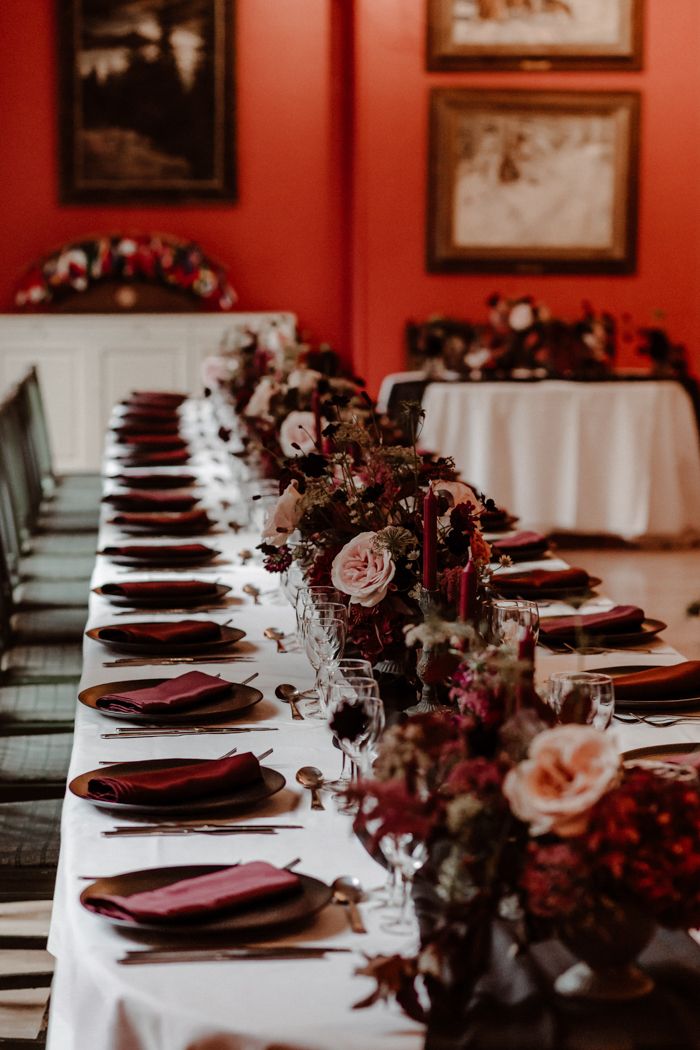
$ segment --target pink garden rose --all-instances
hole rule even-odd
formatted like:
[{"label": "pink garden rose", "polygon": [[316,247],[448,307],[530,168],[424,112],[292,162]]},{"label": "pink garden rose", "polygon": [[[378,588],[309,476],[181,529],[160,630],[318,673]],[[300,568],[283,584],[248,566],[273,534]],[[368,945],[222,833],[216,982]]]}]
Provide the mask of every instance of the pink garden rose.
[{"label": "pink garden rose", "polygon": [[504,781],[503,790],[516,817],[529,824],[533,836],[551,832],[567,838],[581,834],[586,830],[591,809],[616,782],[620,769],[620,757],[613,738],[589,726],[566,724],[537,734],[530,747],[529,757],[509,772]]},{"label": "pink garden rose", "polygon": [[[304,455],[313,451],[315,447],[315,418],[313,413],[304,411],[292,411],[281,424],[279,435],[281,448],[285,456],[292,457]],[[293,443],[300,445],[300,450],[292,447]]]},{"label": "pink garden rose", "polygon": [[292,480],[279,498],[276,504],[267,517],[262,533],[263,542],[279,547],[283,546],[298,525],[300,514],[298,505],[302,498],[298,490],[298,484],[296,480]]},{"label": "pink garden rose", "polygon": [[273,377],[269,376],[264,376],[260,380],[254,390],[244,410],[244,416],[253,417],[269,418],[270,405],[272,398],[280,389],[279,385]]},{"label": "pink garden rose", "polygon": [[373,607],[383,600],[387,593],[389,585],[395,574],[395,566],[388,550],[376,550],[376,539],[378,534],[374,532],[363,532],[346,544],[336,556],[332,564],[331,576],[333,585],[341,592],[350,596],[350,604],[358,604],[364,607]]}]

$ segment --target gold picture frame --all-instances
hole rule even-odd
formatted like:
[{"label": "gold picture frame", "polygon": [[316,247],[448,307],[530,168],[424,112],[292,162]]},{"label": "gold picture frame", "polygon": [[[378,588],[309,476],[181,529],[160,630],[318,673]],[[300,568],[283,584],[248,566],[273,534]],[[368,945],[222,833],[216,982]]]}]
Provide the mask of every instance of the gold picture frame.
[{"label": "gold picture frame", "polygon": [[493,91],[436,89],[431,94],[427,229],[427,267],[430,272],[632,273],[636,266],[640,100],[638,92]]}]

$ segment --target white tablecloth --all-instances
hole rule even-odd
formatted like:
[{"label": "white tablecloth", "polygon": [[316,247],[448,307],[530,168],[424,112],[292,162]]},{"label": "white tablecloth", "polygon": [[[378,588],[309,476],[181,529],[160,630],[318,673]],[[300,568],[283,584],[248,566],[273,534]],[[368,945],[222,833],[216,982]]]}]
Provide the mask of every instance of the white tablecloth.
[{"label": "white tablecloth", "polygon": [[421,444],[453,458],[465,479],[478,486],[527,524],[537,529],[615,535],[630,539],[645,537],[688,537],[700,534],[700,448],[692,405],[686,391],[676,382],[584,383],[548,381],[530,384],[506,382],[490,383],[431,384],[422,399],[426,415]]},{"label": "white tablecloth", "polygon": [[[325,812],[313,812],[294,780],[295,769],[308,763],[331,775],[339,771],[339,757],[322,722],[293,722],[285,705],[274,699],[274,687],[283,680],[306,688],[312,678],[308,662],[298,651],[280,655],[262,633],[270,625],[293,629],[293,611],[278,597],[270,594],[257,607],[241,590],[248,581],[267,591],[274,585],[261,568],[242,568],[235,552],[256,543],[251,533],[226,533],[207,536],[223,552],[222,562],[206,575],[233,585],[233,609],[203,616],[223,622],[231,618],[248,633],[239,650],[255,661],[202,667],[238,681],[257,670],[265,699],[241,722],[276,726],[279,732],[237,737],[183,737],[177,740],[102,740],[100,734],[120,724],[78,704],[70,777],[97,767],[100,761],[158,757],[214,757],[235,744],[258,752],[274,745],[269,763],[286,775],[288,787],[255,811],[255,821],[302,823],[305,830],[283,832],[274,837],[102,838],[101,832],[124,821],[68,794],[64,809],[62,846],[50,944],[57,961],[49,1033],[49,1050],[358,1050],[420,1050],[422,1031],[391,1005],[353,1012],[352,1004],[370,992],[370,980],[352,976],[364,953],[411,951],[407,939],[382,930],[382,913],[370,904],[361,906],[369,932],[365,937],[349,933],[345,911],[334,905],[325,909],[308,929],[295,933],[289,940],[350,946],[354,954],[329,956],[324,961],[282,962],[225,962],[125,968],[116,962],[126,949],[139,947],[100,918],[84,911],[77,900],[88,876],[100,876],[149,867],[187,863],[227,863],[242,859],[263,859],[282,864],[300,855],[299,870],[328,881],[342,874],[356,874],[367,888],[382,884],[385,874],[352,836],[349,819],[337,813],[329,800]],[[188,667],[110,668],[103,665],[116,655],[87,639],[82,687],[122,679],[178,675]],[[626,726],[619,736],[625,746],[681,740],[700,740],[700,725],[665,730]],[[216,500],[233,496],[229,486],[213,481],[226,467],[200,452],[194,461],[214,515],[222,516]],[[104,599],[91,595],[89,626],[124,621]],[[576,657],[553,656],[539,650],[538,677],[572,666]],[[647,663],[649,656],[631,653],[580,659],[588,667],[614,663]],[[92,584],[131,577],[100,557]],[[676,663],[680,656],[661,641],[654,644],[660,662]],[[113,527],[102,525],[101,545],[122,538]],[[187,406],[192,433],[197,405]]]}]

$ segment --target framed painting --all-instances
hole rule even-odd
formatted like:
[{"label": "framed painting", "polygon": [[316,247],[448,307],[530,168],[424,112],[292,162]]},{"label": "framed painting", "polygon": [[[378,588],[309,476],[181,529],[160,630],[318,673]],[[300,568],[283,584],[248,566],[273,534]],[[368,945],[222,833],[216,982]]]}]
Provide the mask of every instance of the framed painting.
[{"label": "framed painting", "polygon": [[639,131],[639,93],[485,91],[436,89],[432,92],[428,188],[427,265],[430,272],[633,273],[636,263]]},{"label": "framed painting", "polygon": [[234,0],[58,0],[59,82],[60,199],[69,204],[170,204],[236,200],[234,76]]},{"label": "framed painting", "polygon": [[644,0],[427,0],[427,65],[430,70],[558,69],[640,69],[642,64]]}]

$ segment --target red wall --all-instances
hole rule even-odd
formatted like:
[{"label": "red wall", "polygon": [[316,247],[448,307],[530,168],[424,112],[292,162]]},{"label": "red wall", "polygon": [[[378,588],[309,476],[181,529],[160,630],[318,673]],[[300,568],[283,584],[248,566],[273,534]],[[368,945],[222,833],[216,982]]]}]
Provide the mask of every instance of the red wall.
[{"label": "red wall", "polygon": [[336,101],[332,94],[333,10],[327,0],[239,0],[237,7],[237,94],[240,203],[181,208],[63,207],[57,201],[57,153],[54,3],[49,0],[2,0],[0,7],[0,200],[2,236],[0,259],[0,310],[11,310],[14,283],[25,267],[48,249],[83,234],[115,229],[160,230],[200,241],[205,250],[229,266],[241,309],[292,309],[315,337],[343,346],[344,319],[339,237],[341,205],[336,122],[331,111]]},{"label": "red wall", "polygon": [[[664,309],[672,337],[686,342],[700,367],[700,176],[700,3],[696,0],[648,0],[645,67],[642,73],[476,74],[426,73],[424,57],[424,0],[356,0],[356,108],[355,351],[357,368],[375,388],[380,376],[402,365],[402,326],[408,317],[424,319],[433,312],[484,319],[484,298],[496,289],[511,295],[532,293],[563,316],[575,316],[583,298],[617,313],[629,311],[639,325],[650,323],[654,309]],[[507,275],[429,275],[424,268],[424,249],[428,92],[434,86],[639,90],[642,94],[642,142],[638,272],[630,277],[511,277]]]},{"label": "red wall", "polygon": [[[618,313],[629,311],[640,325],[650,322],[654,309],[663,309],[673,338],[686,341],[700,366],[700,189],[700,0],[648,0],[645,69],[637,74],[426,74],[424,52],[424,0],[238,0],[237,100],[240,201],[235,205],[170,208],[62,208],[57,201],[57,147],[53,3],[3,0],[0,4],[0,89],[1,95],[0,203],[3,236],[0,257],[0,309],[11,310],[13,284],[23,268],[49,248],[86,233],[115,229],[158,229],[194,239],[229,266],[241,309],[287,308],[295,310],[313,338],[326,339],[354,358],[355,368],[376,386],[383,373],[403,366],[403,322],[440,312],[480,318],[485,296],[497,289],[507,294],[533,293],[563,315],[575,315],[583,298]],[[431,86],[640,89],[643,102],[639,266],[633,277],[579,277],[439,276],[425,273],[424,252],[428,93]]]}]

